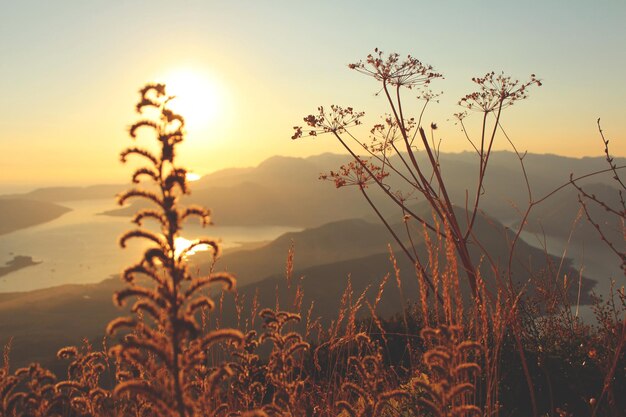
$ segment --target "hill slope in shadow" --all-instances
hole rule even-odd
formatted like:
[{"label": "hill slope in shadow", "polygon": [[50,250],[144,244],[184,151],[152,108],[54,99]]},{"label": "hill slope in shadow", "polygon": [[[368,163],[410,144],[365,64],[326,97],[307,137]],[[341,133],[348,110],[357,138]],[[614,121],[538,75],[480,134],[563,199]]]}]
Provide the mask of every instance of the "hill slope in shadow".
[{"label": "hill slope in shadow", "polygon": [[50,202],[18,198],[6,198],[0,200],[0,235],[10,233],[28,227],[54,220],[70,210],[71,209]]}]

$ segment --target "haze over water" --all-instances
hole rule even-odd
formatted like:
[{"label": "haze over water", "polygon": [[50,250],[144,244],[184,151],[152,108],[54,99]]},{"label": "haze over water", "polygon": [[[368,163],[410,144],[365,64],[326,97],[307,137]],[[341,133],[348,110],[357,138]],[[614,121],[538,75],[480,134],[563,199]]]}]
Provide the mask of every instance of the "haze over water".
[{"label": "haze over water", "polygon": [[[116,207],[112,199],[62,203],[73,210],[53,221],[0,236],[0,264],[10,261],[15,256],[31,256],[35,262],[42,262],[37,265],[27,267],[0,277],[0,292],[26,291],[66,284],[76,284],[95,283],[121,272],[123,268],[139,260],[142,252],[141,243],[131,241],[126,249],[121,249],[116,241],[123,232],[132,228],[129,218],[101,215],[97,214]],[[226,249],[237,247],[240,243],[272,240],[281,234],[299,229],[280,226],[257,226],[233,227],[211,226],[203,229],[199,224],[190,222],[185,229],[184,237],[190,239],[205,236],[218,237],[222,238],[222,247]]]}]

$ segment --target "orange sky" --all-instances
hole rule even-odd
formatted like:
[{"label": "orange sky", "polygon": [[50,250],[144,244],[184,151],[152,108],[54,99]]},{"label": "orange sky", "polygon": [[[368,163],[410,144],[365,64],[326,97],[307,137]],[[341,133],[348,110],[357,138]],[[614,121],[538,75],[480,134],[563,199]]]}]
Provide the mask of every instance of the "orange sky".
[{"label": "orange sky", "polygon": [[[131,142],[125,131],[135,118],[133,111],[138,89],[147,81],[162,80],[181,72],[198,77],[217,98],[210,100],[206,112],[212,118],[189,125],[188,141],[181,152],[187,166],[202,174],[230,166],[251,166],[274,154],[303,156],[325,152],[341,152],[341,148],[329,137],[291,142],[292,127],[319,105],[347,104],[367,112],[366,122],[374,123],[385,108],[374,81],[347,69],[346,64],[365,57],[375,47],[404,54],[409,53],[432,65],[447,78],[434,84],[432,89],[445,91],[440,103],[431,107],[424,120],[438,122],[445,152],[470,149],[457,127],[447,119],[460,108],[455,103],[473,88],[470,78],[494,69],[522,79],[535,72],[545,85],[530,92],[530,98],[507,110],[503,122],[520,149],[574,156],[598,155],[603,151],[594,120],[601,116],[615,155],[626,155],[625,79],[626,55],[626,3],[617,0],[600,3],[573,1],[524,3],[523,9],[515,2],[430,2],[426,5],[409,1],[397,3],[399,14],[381,2],[349,1],[323,1],[307,4],[290,1],[191,1],[179,2],[151,1],[89,2],[76,0],[59,2],[25,0],[0,4],[0,130],[0,189],[41,185],[68,185],[126,181],[128,170],[118,163],[118,152]],[[507,148],[502,140],[497,148]]]}]

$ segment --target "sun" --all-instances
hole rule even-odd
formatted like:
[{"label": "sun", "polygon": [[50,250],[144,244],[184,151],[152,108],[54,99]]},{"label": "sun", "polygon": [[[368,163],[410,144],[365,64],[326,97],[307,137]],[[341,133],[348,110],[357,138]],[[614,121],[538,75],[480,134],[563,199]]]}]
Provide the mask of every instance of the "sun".
[{"label": "sun", "polygon": [[168,93],[176,97],[170,102],[170,108],[184,117],[187,128],[192,130],[204,128],[213,122],[215,122],[220,115],[220,103],[223,98],[219,86],[215,80],[211,78],[210,74],[188,69],[174,70],[161,78],[166,85]]}]

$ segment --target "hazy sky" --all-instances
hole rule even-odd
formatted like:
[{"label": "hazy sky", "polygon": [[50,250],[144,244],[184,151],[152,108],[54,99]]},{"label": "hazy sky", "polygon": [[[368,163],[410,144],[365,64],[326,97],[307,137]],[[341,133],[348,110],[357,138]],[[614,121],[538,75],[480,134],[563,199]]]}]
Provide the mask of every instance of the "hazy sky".
[{"label": "hazy sky", "polygon": [[209,125],[189,126],[189,139],[182,154],[186,165],[202,174],[230,166],[251,166],[274,154],[301,156],[342,149],[329,137],[291,142],[292,127],[322,104],[347,104],[366,111],[371,124],[385,108],[374,81],[347,69],[347,64],[364,57],[375,48],[416,56],[446,76],[432,88],[445,91],[440,103],[429,110],[425,120],[438,122],[445,151],[461,151],[469,148],[460,131],[448,118],[460,109],[455,104],[461,96],[474,90],[470,78],[494,69],[524,79],[535,72],[545,85],[530,92],[530,99],[507,110],[503,121],[520,149],[576,156],[601,154],[602,148],[594,122],[601,116],[615,154],[626,156],[626,1],[398,1],[394,2],[348,1],[178,1],[0,0],[0,187],[14,186],[119,182],[128,178],[128,170],[118,163],[118,152],[131,142],[125,131],[135,118],[133,107],[142,84],[183,71],[206,80],[217,93],[218,110]]}]

